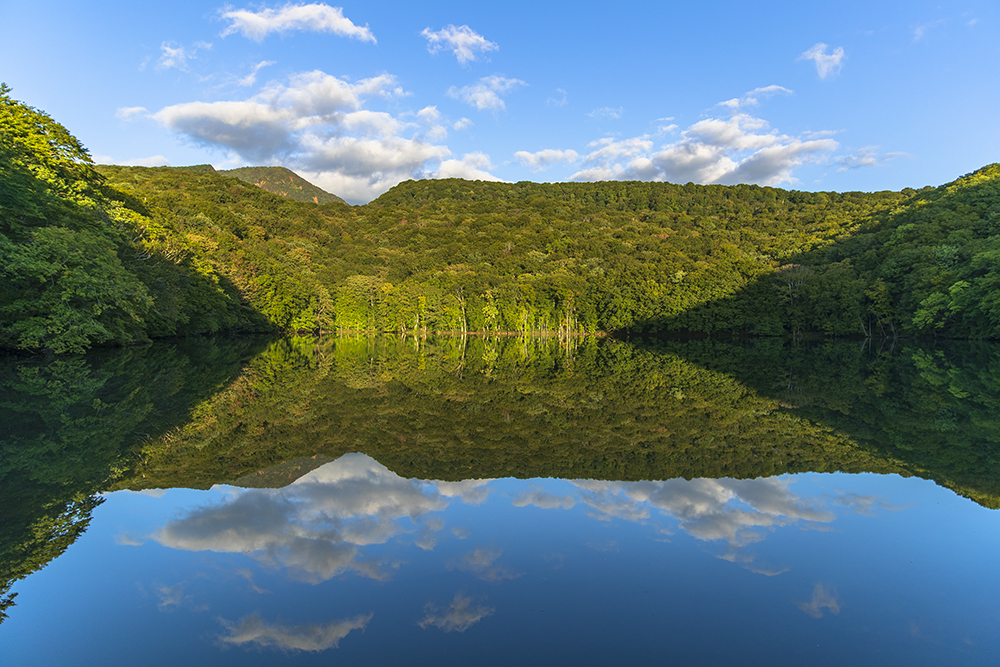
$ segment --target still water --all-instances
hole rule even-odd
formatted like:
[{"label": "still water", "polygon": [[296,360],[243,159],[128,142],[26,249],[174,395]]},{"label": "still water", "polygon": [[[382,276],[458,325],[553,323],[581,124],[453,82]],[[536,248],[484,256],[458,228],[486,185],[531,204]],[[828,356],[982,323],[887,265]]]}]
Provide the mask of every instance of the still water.
[{"label": "still water", "polygon": [[733,345],[695,341],[646,348],[605,340],[331,338],[187,343],[63,360],[12,361],[3,371],[2,570],[9,602],[0,631],[0,665],[214,664],[727,664],[995,664],[1000,644],[1000,576],[994,562],[1000,546],[997,375],[1000,349],[979,345],[875,349],[857,342],[797,345],[775,340]]}]

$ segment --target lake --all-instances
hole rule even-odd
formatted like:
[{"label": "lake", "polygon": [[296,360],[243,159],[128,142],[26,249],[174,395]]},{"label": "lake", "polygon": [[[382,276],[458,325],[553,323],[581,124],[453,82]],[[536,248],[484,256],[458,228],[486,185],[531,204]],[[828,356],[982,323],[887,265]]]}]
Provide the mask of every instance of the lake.
[{"label": "lake", "polygon": [[602,338],[328,336],[189,340],[79,356],[0,359],[0,665],[341,664],[808,664],[993,665],[1000,648],[1000,577],[993,562],[1000,547],[1000,348],[994,344],[776,340],[626,342]]}]

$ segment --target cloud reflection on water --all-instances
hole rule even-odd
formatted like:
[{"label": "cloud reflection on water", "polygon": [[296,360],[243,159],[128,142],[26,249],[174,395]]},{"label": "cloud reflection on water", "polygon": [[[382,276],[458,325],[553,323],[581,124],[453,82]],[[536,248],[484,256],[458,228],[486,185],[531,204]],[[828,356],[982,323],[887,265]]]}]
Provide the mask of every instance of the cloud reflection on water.
[{"label": "cloud reflection on water", "polygon": [[425,617],[417,624],[423,629],[435,627],[445,632],[463,632],[484,618],[493,614],[496,608],[474,604],[473,598],[464,596],[460,593],[457,593],[448,609],[442,611],[432,603],[428,603],[425,607]]},{"label": "cloud reflection on water", "polygon": [[[405,518],[418,525],[428,513],[443,510],[449,503],[432,487],[426,490],[424,482],[399,477],[367,456],[350,453],[309,473],[290,485],[280,489],[252,489],[239,493],[221,504],[198,508],[162,527],[151,536],[164,546],[191,551],[203,550],[234,553],[249,553],[262,562],[288,568],[304,580],[318,582],[348,571],[378,580],[389,579],[392,563],[382,563],[363,556],[359,547],[384,543],[410,528],[399,521]],[[440,529],[444,524],[439,521],[422,525],[424,529]],[[425,531],[418,540],[425,546],[431,541]]]},{"label": "cloud reflection on water", "polygon": [[290,651],[318,652],[337,647],[340,641],[352,631],[358,629],[364,630],[373,615],[360,615],[353,618],[339,620],[328,623],[306,624],[291,626],[266,622],[257,613],[241,618],[238,622],[232,623],[222,621],[229,633],[218,638],[223,644],[240,645],[255,645],[259,647],[275,647]]},{"label": "cloud reflection on water", "polygon": [[[378,580],[387,580],[400,563],[366,554],[364,549],[404,535],[419,548],[432,551],[446,528],[442,513],[454,498],[472,506],[484,503],[493,489],[490,479],[449,482],[403,479],[366,455],[348,454],[311,472],[285,488],[237,490],[220,504],[197,508],[163,526],[151,536],[161,544],[178,549],[250,554],[263,564],[287,568],[294,577],[314,583],[348,572]],[[554,482],[571,493],[557,493],[540,481],[532,481],[510,495],[512,506],[570,510],[580,505],[589,517],[606,521],[616,519],[644,523],[668,517],[676,520],[678,529],[699,540],[724,543],[728,551],[720,557],[762,574],[775,575],[788,569],[758,566],[744,548],[764,539],[774,528],[796,524],[815,528],[834,521],[836,514],[815,501],[794,494],[785,478],[748,479],[707,479],[628,482],[585,480]],[[467,572],[487,582],[513,579],[523,575],[498,564],[500,547],[481,547],[444,563],[448,569]],[[833,503],[864,512],[883,506],[876,498],[841,495]],[[451,534],[460,539],[468,536],[469,528],[451,527]],[[670,529],[660,526],[658,532],[670,534]]]}]

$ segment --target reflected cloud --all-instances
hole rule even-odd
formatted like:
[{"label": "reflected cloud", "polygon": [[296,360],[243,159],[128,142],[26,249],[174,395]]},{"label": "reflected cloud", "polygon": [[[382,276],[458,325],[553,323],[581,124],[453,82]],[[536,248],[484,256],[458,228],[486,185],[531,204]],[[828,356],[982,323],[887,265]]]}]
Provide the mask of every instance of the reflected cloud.
[{"label": "reflected cloud", "polygon": [[437,538],[435,534],[444,528],[444,522],[441,518],[434,517],[426,520],[418,534],[414,544],[426,551],[433,550],[437,543]]},{"label": "reflected cloud", "polygon": [[259,594],[266,594],[270,592],[258,586],[254,579],[253,573],[247,568],[237,569],[236,573],[247,580],[252,590]]},{"label": "reflected cloud", "polygon": [[804,602],[796,602],[795,604],[798,608],[812,617],[818,619],[824,616],[823,610],[826,609],[833,615],[838,615],[840,610],[836,589],[827,589],[821,583],[817,583],[814,588],[812,599],[808,603]]},{"label": "reflected cloud", "polygon": [[317,652],[337,647],[340,641],[352,631],[358,629],[364,630],[373,614],[362,615],[325,624],[307,624],[291,626],[265,622],[258,614],[253,614],[233,623],[221,620],[230,634],[220,636],[219,640],[225,644],[240,645],[254,645],[258,647],[274,647],[289,651],[302,651]]},{"label": "reflected cloud", "polygon": [[485,581],[496,582],[508,579],[515,579],[523,575],[523,573],[516,573],[503,566],[494,564],[502,554],[501,550],[493,547],[489,548],[478,547],[473,551],[465,555],[461,558],[448,564],[448,568],[468,572]]},{"label": "reflected cloud", "polygon": [[[412,530],[400,520],[407,518],[419,525],[428,513],[445,509],[447,501],[434,491],[426,492],[424,481],[402,479],[369,457],[359,454],[348,454],[309,473],[283,489],[253,489],[239,492],[219,505],[197,508],[160,528],[151,537],[162,545],[182,550],[247,553],[263,563],[287,568],[302,580],[318,582],[348,571],[375,579],[386,579],[392,566],[363,556],[359,547],[384,543],[398,534]],[[429,530],[440,529],[444,524],[432,523]]]},{"label": "reflected cloud", "polygon": [[494,613],[495,608],[481,605],[474,605],[471,597],[464,596],[459,592],[455,596],[449,608],[443,611],[439,610],[433,603],[428,603],[425,607],[425,617],[417,624],[423,629],[435,627],[445,632],[463,632],[473,625]]},{"label": "reflected cloud", "polygon": [[557,496],[547,492],[535,485],[531,485],[527,490],[514,496],[512,503],[515,507],[524,507],[530,505],[544,509],[570,509],[575,506],[576,502],[571,496]]},{"label": "reflected cloud", "polygon": [[656,482],[604,482],[588,480],[572,482],[582,491],[581,500],[591,508],[591,516],[601,519],[619,518],[632,521],[643,521],[649,518],[651,508],[678,519],[681,529],[697,539],[706,541],[723,540],[736,549],[764,538],[763,529],[786,525],[799,521],[826,523],[836,518],[833,512],[814,507],[792,494],[785,480],[768,478],[751,480],[718,479],[672,480]]},{"label": "reflected cloud", "polygon": [[185,602],[190,600],[190,597],[184,594],[183,586],[179,584],[174,586],[160,586],[155,590],[159,598],[158,609],[163,610],[179,607]]},{"label": "reflected cloud", "polygon": [[854,493],[841,493],[834,497],[834,501],[839,504],[850,509],[859,514],[867,516],[873,516],[876,509],[880,509],[894,511],[899,510],[904,508],[893,505],[876,496],[864,496]]},{"label": "reflected cloud", "polygon": [[433,483],[436,488],[437,492],[446,497],[459,499],[466,504],[477,505],[486,501],[492,489],[486,487],[494,479],[476,479],[457,482],[434,481]]}]

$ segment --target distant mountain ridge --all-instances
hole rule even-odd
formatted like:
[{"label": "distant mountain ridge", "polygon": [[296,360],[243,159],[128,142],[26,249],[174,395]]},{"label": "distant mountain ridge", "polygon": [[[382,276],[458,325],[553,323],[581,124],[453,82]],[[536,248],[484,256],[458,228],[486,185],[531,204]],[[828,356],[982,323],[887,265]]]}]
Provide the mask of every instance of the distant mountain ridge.
[{"label": "distant mountain ridge", "polygon": [[294,172],[286,168],[278,166],[268,167],[247,167],[218,171],[221,175],[231,176],[255,185],[269,192],[290,198],[296,201],[323,204],[334,202],[346,203],[343,199],[320,188],[307,181]]}]

